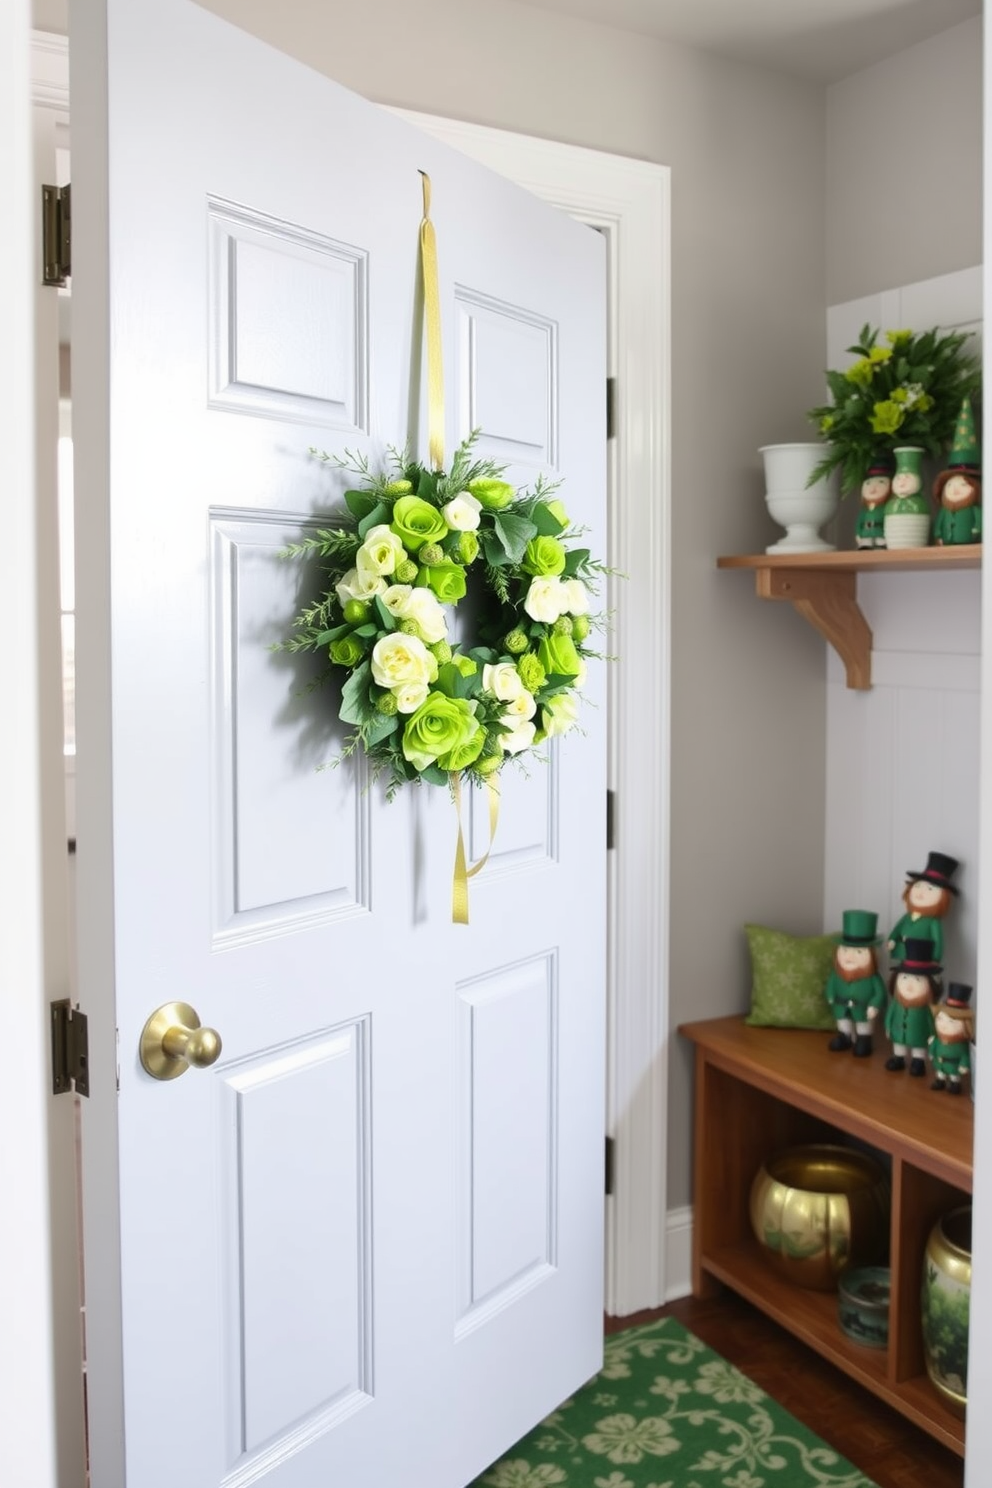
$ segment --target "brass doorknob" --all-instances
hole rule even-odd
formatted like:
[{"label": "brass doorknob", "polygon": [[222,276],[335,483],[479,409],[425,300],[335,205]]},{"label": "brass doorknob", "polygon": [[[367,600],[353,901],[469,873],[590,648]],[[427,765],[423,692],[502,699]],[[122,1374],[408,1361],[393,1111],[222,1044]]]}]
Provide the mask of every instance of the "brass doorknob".
[{"label": "brass doorknob", "polygon": [[201,1026],[199,1017],[191,1005],[177,1001],[165,1004],[154,1012],[144,1026],[138,1047],[143,1069],[156,1080],[167,1080],[180,1076],[191,1066],[205,1068],[215,1063],[221,1053],[222,1043],[219,1034],[213,1029]]}]

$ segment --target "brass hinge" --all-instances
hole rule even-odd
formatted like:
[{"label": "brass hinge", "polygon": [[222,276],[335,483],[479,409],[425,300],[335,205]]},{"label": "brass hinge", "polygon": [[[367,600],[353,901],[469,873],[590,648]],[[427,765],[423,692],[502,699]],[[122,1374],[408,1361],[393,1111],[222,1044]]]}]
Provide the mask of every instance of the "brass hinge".
[{"label": "brass hinge", "polygon": [[615,849],[616,792],[608,788],[606,806],[606,847],[608,851]]},{"label": "brass hinge", "polygon": [[607,394],[606,409],[606,435],[607,439],[615,438],[616,426],[616,377],[608,377],[606,387]]},{"label": "brass hinge", "polygon": [[51,1003],[52,1047],[52,1088],[54,1094],[68,1093],[73,1089],[82,1096],[89,1096],[88,1036],[87,1017],[66,998]]},{"label": "brass hinge", "polygon": [[615,1139],[608,1135],[605,1140],[605,1196],[612,1196],[614,1192],[615,1160]]},{"label": "brass hinge", "polygon": [[43,284],[53,286],[64,286],[71,272],[71,188],[69,184],[61,188],[45,183],[42,187],[43,212],[42,220]]}]

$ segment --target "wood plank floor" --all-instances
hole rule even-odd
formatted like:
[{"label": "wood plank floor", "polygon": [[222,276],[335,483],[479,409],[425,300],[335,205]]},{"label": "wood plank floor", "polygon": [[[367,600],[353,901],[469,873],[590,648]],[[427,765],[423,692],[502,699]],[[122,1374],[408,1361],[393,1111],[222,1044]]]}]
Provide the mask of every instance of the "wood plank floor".
[{"label": "wood plank floor", "polygon": [[882,1488],[963,1488],[963,1461],[847,1377],[735,1294],[727,1290],[713,1300],[681,1299],[660,1310],[605,1320],[607,1333],[665,1316],[675,1316],[686,1328],[730,1362]]}]

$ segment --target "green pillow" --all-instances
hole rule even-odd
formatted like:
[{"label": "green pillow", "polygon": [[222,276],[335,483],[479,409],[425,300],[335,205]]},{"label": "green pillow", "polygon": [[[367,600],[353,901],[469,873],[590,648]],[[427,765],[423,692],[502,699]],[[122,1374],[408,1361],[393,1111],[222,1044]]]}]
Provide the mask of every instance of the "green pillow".
[{"label": "green pillow", "polygon": [[834,1020],[824,994],[840,935],[827,934],[811,937],[798,937],[754,924],[746,924],[745,928],[752,964],[752,995],[750,1012],[745,1021],[750,1025],[788,1028],[833,1029]]}]

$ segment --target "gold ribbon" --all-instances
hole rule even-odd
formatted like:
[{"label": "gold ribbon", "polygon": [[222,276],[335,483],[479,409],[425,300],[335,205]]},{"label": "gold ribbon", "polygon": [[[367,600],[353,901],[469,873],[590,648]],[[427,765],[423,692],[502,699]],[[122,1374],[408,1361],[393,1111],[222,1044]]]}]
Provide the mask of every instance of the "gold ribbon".
[{"label": "gold ribbon", "polygon": [[[428,382],[428,440],[430,461],[435,470],[442,471],[444,466],[444,393],[441,326],[441,313],[435,228],[430,218],[431,182],[426,172],[421,171],[423,192],[423,216],[420,228],[420,240]],[[461,772],[451,772],[449,778],[457,814],[457,840],[452,892],[452,921],[457,924],[469,924],[469,898],[468,881],[483,869],[492,850],[499,814],[499,789],[494,781],[487,780],[489,812],[489,844],[483,857],[469,869],[467,863],[462,822]]]},{"label": "gold ribbon", "polygon": [[427,356],[428,396],[428,440],[430,461],[436,471],[444,468],[444,395],[441,328],[441,314],[435,229],[430,217],[431,183],[426,172],[421,171],[423,191],[423,216],[420,228],[420,240]]},{"label": "gold ribbon", "polygon": [[491,852],[497,827],[499,811],[499,788],[494,780],[487,780],[489,815],[489,843],[485,854],[471,868],[467,867],[462,821],[461,777],[459,773],[451,772],[449,778],[456,809],[458,829],[452,893],[452,921],[457,924],[469,924],[469,901],[468,880],[477,875],[485,865]]}]

